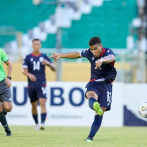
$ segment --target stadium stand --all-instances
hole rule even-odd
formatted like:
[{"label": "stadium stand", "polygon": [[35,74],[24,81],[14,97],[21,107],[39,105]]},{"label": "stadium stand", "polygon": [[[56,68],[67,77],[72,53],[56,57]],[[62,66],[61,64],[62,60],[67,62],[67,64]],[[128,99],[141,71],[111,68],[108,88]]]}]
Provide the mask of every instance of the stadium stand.
[{"label": "stadium stand", "polygon": [[[38,25],[39,22],[44,21],[49,18],[50,15],[55,13],[55,5],[49,5],[41,4],[38,6],[33,5],[32,1],[30,0],[21,1],[19,0],[15,0],[11,1],[7,0],[2,0],[0,7],[0,13],[1,21],[0,25],[1,31],[5,31],[7,33],[5,34],[9,34],[10,31],[20,31],[23,33],[27,33],[29,29],[33,28]],[[3,47],[4,47],[4,43],[15,39],[15,35],[4,35],[0,35],[0,46]],[[8,28],[12,27],[14,28],[10,29]],[[2,16],[6,16],[7,17],[2,17]]]},{"label": "stadium stand", "polygon": [[[72,20],[70,28],[62,28],[62,48],[86,48],[88,40],[93,36],[101,36],[103,45],[113,48],[126,48],[126,38],[129,33],[129,23],[131,23],[132,19],[137,16],[136,0],[129,1],[125,0],[116,1],[118,0],[108,1],[104,1],[96,6],[95,6],[90,9],[91,3],[93,1],[83,0],[84,6],[83,4],[79,5],[82,7],[75,7],[74,3],[69,4],[62,7],[75,9],[74,10],[75,13],[82,11],[87,14],[79,15],[80,20]],[[20,31],[24,33],[24,34],[29,32],[28,30],[32,29],[38,26],[42,21],[48,21],[51,15],[56,13],[56,5],[46,5],[41,3],[40,5],[33,5],[32,1],[28,0],[24,1],[15,0],[13,1],[3,0],[0,6],[0,10],[2,10],[0,14],[2,16],[8,16],[6,17],[0,17],[2,18],[0,26],[13,26],[15,31]],[[56,48],[56,37],[55,32],[56,34],[56,30],[52,33],[48,33],[47,38],[43,42],[43,48]],[[4,48],[4,43],[15,39],[15,35],[4,36],[6,35],[0,35],[0,46]],[[8,10],[7,12],[7,8],[9,8]],[[51,1],[47,0],[45,1]]]}]

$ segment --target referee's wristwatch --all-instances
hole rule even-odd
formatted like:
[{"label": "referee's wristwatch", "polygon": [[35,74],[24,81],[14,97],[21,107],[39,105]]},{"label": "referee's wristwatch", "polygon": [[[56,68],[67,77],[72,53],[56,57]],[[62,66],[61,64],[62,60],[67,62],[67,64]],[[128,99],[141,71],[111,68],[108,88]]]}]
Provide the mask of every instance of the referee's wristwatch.
[{"label": "referee's wristwatch", "polygon": [[7,76],[7,78],[11,80],[11,77]]}]

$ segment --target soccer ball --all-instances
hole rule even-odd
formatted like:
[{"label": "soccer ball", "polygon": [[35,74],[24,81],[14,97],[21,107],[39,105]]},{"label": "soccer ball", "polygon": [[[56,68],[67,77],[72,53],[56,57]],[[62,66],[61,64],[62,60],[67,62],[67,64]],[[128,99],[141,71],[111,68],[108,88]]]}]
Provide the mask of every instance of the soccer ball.
[{"label": "soccer ball", "polygon": [[144,102],[140,104],[138,109],[139,113],[142,117],[147,118],[147,102]]}]

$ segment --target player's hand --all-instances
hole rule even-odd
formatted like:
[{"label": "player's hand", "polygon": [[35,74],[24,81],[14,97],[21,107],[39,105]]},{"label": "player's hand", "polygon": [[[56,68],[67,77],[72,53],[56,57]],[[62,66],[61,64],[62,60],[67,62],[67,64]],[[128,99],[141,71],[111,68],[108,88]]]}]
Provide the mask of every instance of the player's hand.
[{"label": "player's hand", "polygon": [[28,76],[31,81],[35,82],[37,79],[33,74],[29,74]]},{"label": "player's hand", "polygon": [[44,60],[40,63],[43,65],[49,65],[50,64],[46,59],[42,59]]},{"label": "player's hand", "polygon": [[56,53],[54,53],[48,58],[52,58],[51,57],[56,61],[56,60],[60,59],[60,54]]},{"label": "player's hand", "polygon": [[6,82],[7,86],[7,87],[11,87],[11,81],[8,77],[5,82]]},{"label": "player's hand", "polygon": [[96,61],[95,64],[96,65],[94,69],[96,69],[100,68],[100,67],[102,64],[102,59],[100,59]]}]

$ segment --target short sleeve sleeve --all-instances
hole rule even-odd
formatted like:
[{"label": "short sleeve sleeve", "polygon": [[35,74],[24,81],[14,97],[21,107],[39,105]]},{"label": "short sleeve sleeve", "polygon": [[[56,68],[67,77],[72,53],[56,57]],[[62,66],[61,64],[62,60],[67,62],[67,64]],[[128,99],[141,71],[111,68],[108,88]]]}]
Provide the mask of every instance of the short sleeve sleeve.
[{"label": "short sleeve sleeve", "polygon": [[9,59],[4,51],[1,49],[1,60],[4,62],[8,61]]},{"label": "short sleeve sleeve", "polygon": [[81,57],[89,58],[88,57],[89,48],[80,52]]},{"label": "short sleeve sleeve", "polygon": [[21,67],[25,68],[28,68],[28,61],[27,57],[25,57],[23,62],[23,66]]}]

